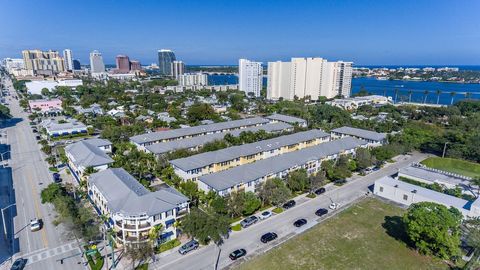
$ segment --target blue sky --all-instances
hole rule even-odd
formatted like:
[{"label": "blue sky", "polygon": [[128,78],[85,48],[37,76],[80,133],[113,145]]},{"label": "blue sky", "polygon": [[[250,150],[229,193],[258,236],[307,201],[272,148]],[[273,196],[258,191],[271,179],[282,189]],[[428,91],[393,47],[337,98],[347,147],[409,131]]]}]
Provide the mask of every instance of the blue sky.
[{"label": "blue sky", "polygon": [[262,61],[286,60],[292,57],[318,56],[333,60],[352,60],[358,65],[418,65],[422,64],[437,65],[480,65],[480,1],[473,0],[459,1],[424,1],[420,0],[350,1],[257,0],[189,1],[92,0],[60,1],[44,0],[40,1],[0,0],[0,57],[20,57],[21,50],[34,48],[62,50],[67,47],[73,50],[74,57],[87,64],[89,52],[96,49],[103,53],[105,63],[114,63],[115,54],[125,54],[146,64],[156,61],[156,50],[166,47],[175,51],[178,59],[184,60],[188,64],[236,64],[238,58],[246,58]]}]

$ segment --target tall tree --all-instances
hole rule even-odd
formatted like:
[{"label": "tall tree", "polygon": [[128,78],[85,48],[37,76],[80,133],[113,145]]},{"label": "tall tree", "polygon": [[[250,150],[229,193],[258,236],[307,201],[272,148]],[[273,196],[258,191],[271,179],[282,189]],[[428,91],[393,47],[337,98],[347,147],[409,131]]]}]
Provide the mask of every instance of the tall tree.
[{"label": "tall tree", "polygon": [[184,232],[189,236],[198,240],[202,244],[208,244],[208,242],[212,240],[216,243],[220,243],[223,235],[227,235],[230,225],[230,219],[223,215],[218,214],[208,208],[203,211],[197,208],[192,208],[189,214],[185,216],[180,225]]},{"label": "tall tree", "polygon": [[307,173],[305,169],[299,169],[301,170],[294,171],[289,173],[287,179],[287,186],[293,191],[302,191],[306,189],[308,185],[308,178]]},{"label": "tall tree", "polygon": [[440,96],[442,92],[441,90],[436,90],[437,99],[436,104],[440,104],[439,103]]},{"label": "tall tree", "polygon": [[452,92],[450,93],[451,99],[451,106],[453,104],[455,95],[456,95],[456,92]]},{"label": "tall tree", "polygon": [[278,206],[282,204],[288,200],[291,195],[291,191],[286,186],[283,180],[278,178],[274,178],[272,179],[268,179],[261,187],[259,191],[259,195],[264,205],[268,204],[272,204]]}]

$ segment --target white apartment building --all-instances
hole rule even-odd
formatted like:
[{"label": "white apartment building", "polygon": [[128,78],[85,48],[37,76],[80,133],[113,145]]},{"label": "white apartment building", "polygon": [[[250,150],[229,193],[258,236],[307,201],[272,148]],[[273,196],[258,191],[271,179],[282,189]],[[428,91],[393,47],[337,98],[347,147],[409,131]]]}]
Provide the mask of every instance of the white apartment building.
[{"label": "white apartment building", "polygon": [[64,61],[65,69],[69,71],[73,71],[73,55],[71,50],[70,49],[66,49],[63,51],[63,55]]},{"label": "white apartment building", "polygon": [[267,97],[269,99],[284,99],[291,100],[295,98],[309,98],[312,100],[316,100],[321,96],[332,98],[338,95],[346,97],[350,96],[351,89],[352,69],[352,63],[340,61],[338,62],[329,62],[325,59],[321,58],[292,58],[290,62],[269,62]]},{"label": "white apartment building", "polygon": [[171,64],[171,73],[174,78],[178,80],[180,75],[182,75],[184,74],[185,66],[184,62],[180,61],[173,61]]},{"label": "white apartment building", "polygon": [[259,97],[263,86],[263,68],[261,62],[255,62],[245,59],[239,59],[239,89],[247,94],[253,92],[255,97]]},{"label": "white apartment building", "polygon": [[196,73],[192,74],[190,73],[186,73],[188,74],[183,74],[179,75],[178,79],[180,87],[181,86],[204,86],[208,85],[208,75],[203,73]]},{"label": "white apartment building", "polygon": [[13,74],[15,70],[21,70],[25,68],[24,61],[24,59],[22,58],[15,59],[13,58],[6,58],[1,62],[3,62],[2,64],[5,68],[9,74]]},{"label": "white apartment building", "polygon": [[103,60],[102,54],[95,50],[94,51],[90,53],[90,65],[91,73],[101,73],[105,72],[105,66]]}]

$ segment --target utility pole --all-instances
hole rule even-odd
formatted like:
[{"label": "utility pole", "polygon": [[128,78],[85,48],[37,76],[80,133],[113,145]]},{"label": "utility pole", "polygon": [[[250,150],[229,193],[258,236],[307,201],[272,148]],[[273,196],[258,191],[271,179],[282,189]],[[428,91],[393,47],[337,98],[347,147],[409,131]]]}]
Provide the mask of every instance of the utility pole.
[{"label": "utility pole", "polygon": [[446,157],[445,156],[447,144],[450,142],[445,142],[443,150],[442,158]]}]

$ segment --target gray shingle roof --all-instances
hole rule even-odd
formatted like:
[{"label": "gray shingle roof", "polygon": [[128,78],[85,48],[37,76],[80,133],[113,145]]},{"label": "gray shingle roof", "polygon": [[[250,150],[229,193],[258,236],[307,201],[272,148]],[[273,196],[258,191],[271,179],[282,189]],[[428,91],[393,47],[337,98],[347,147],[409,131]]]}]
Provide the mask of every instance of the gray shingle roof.
[{"label": "gray shingle roof", "polygon": [[267,175],[278,173],[286,170],[295,166],[300,166],[309,161],[318,160],[337,153],[368,144],[365,141],[350,137],[345,138],[323,143],[315,146],[273,157],[261,160],[248,164],[239,166],[223,171],[206,175],[200,176],[198,180],[219,191],[227,189],[241,183],[247,183],[258,179]]},{"label": "gray shingle roof", "polygon": [[286,146],[329,136],[330,135],[320,130],[311,130],[278,137],[253,143],[236,146],[231,147],[215,151],[207,152],[180,159],[170,161],[171,164],[185,171],[204,167],[211,164],[223,162],[246,156],[255,154],[280,148]]},{"label": "gray shingle roof", "polygon": [[434,171],[430,169],[413,166],[410,166],[399,169],[399,173],[412,177],[420,178],[432,182],[447,183],[453,185],[463,185],[468,186],[470,182],[465,178],[460,177],[456,177],[452,175],[449,175]]},{"label": "gray shingle roof", "polygon": [[143,134],[131,137],[130,140],[135,143],[139,144],[151,142],[161,140],[165,140],[179,137],[188,136],[210,132],[215,132],[226,129],[233,129],[238,128],[242,126],[248,125],[265,124],[269,122],[269,120],[259,117],[255,117],[253,118],[249,118],[238,120],[231,121],[227,122],[223,122],[207,125],[202,125],[186,128],[177,129],[165,131],[155,132]]},{"label": "gray shingle roof", "polygon": [[126,171],[122,168],[112,168],[91,175],[88,180],[91,185],[95,185],[106,199],[108,207],[112,213],[121,213],[125,215],[138,215],[145,214],[151,216],[156,215],[174,209],[180,204],[188,202],[188,198],[183,195],[171,187],[166,188],[153,192],[148,190]]},{"label": "gray shingle roof", "polygon": [[290,124],[294,124],[296,123],[301,124],[306,123],[306,120],[305,120],[301,118],[276,113],[266,117],[268,119],[275,120],[288,123]]},{"label": "gray shingle roof", "polygon": [[260,130],[265,130],[267,133],[283,131],[292,128],[292,126],[288,124],[284,123],[272,123],[268,124],[240,129],[224,132],[204,135],[183,139],[173,141],[157,143],[144,147],[149,151],[155,154],[162,154],[181,149],[185,149],[192,148],[204,145],[206,143],[215,141],[223,139],[226,134],[230,133],[232,136],[237,137],[241,132],[246,131],[256,132]]},{"label": "gray shingle roof", "polygon": [[86,131],[87,127],[84,124],[76,120],[72,119],[65,123],[58,123],[58,121],[54,120],[45,120],[40,124],[50,132],[61,131],[59,130],[79,129],[85,129]]},{"label": "gray shingle roof", "polygon": [[333,129],[332,132],[335,132],[367,139],[377,141],[381,141],[385,139],[386,139],[386,134],[367,130],[345,126],[335,129]]},{"label": "gray shingle roof", "polygon": [[65,152],[69,153],[72,157],[72,161],[77,167],[81,166],[86,168],[91,166],[93,167],[113,163],[113,159],[110,158],[105,152],[97,147],[109,145],[112,143],[107,140],[99,139],[88,139],[90,140],[85,140],[74,143],[65,147]]}]

